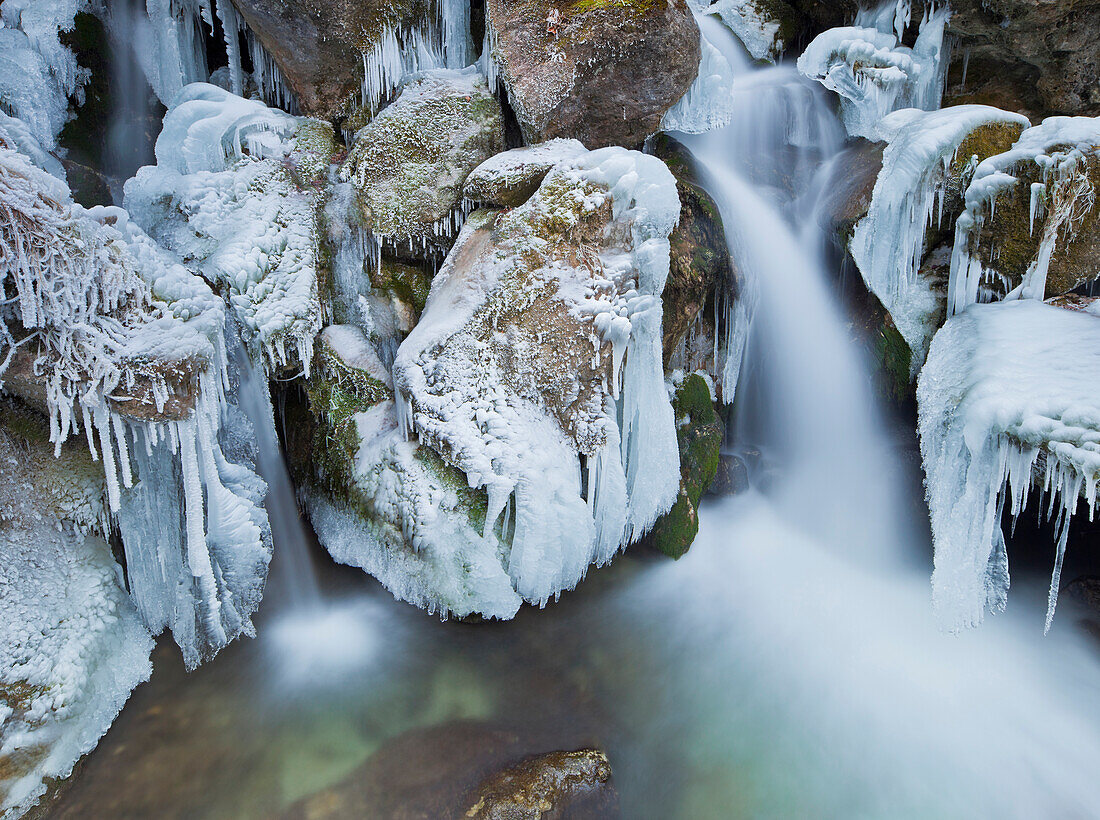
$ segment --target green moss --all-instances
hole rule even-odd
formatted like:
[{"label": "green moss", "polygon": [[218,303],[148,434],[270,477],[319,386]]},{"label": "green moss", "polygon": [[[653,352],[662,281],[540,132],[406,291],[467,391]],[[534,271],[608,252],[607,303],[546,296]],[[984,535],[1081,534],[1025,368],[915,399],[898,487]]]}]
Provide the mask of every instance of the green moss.
[{"label": "green moss", "polygon": [[724,438],[724,426],[713,404],[708,384],[700,374],[691,374],[681,384],[673,401],[681,465],[681,481],[679,495],[672,509],[656,523],[647,538],[648,543],[657,550],[673,558],[679,558],[688,551],[698,531],[698,504],[718,473],[721,446]]},{"label": "green moss", "polygon": [[573,0],[569,5],[568,11],[575,13],[586,13],[607,11],[619,14],[626,13],[636,16],[644,15],[661,7],[665,4],[664,0]]},{"label": "green moss", "polygon": [[417,318],[423,310],[430,290],[432,277],[427,271],[420,267],[385,258],[383,258],[381,265],[369,273],[372,286],[381,290],[414,307]]},{"label": "green moss", "polygon": [[884,389],[889,397],[900,402],[908,398],[911,393],[910,375],[912,352],[899,331],[891,324],[882,325],[874,345],[874,354],[880,370],[884,377]]}]

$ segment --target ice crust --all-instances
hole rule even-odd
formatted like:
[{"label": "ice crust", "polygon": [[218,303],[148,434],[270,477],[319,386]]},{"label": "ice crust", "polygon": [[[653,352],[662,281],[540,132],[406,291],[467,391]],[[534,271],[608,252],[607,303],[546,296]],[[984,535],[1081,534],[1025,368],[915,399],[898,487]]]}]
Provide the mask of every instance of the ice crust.
[{"label": "ice crust", "polygon": [[982,105],[962,105],[928,112],[917,109],[903,109],[885,117],[877,130],[887,143],[867,216],[855,225],[849,249],[869,289],[879,298],[912,351],[911,366],[913,376],[923,363],[944,295],[935,292],[926,278],[918,274],[925,249],[925,234],[931,226],[940,227],[952,164],[969,158],[956,156],[961,143],[979,127],[996,122],[1028,126],[1026,117]]},{"label": "ice crust", "polygon": [[1070,521],[1082,504],[1091,518],[1098,504],[1096,491],[1100,465],[1100,317],[1091,312],[1068,310],[1031,300],[972,305],[948,321],[935,337],[918,383],[919,427],[935,550],[932,603],[943,626],[953,630],[981,623],[985,610],[1004,610],[1009,586],[1008,560],[1000,516],[1005,507],[1017,517],[1036,488],[1045,514],[1057,518],[1058,536],[1046,624],[1048,630],[1053,618]]},{"label": "ice crust", "polygon": [[[606,564],[620,548],[641,536],[673,503],[680,483],[673,413],[664,384],[660,344],[661,294],[668,271],[669,237],[681,210],[673,176],[659,159],[611,147],[563,161],[552,169],[530,200],[505,215],[481,210],[473,214],[437,275],[420,321],[398,350],[392,371],[396,397],[356,416],[360,439],[355,482],[372,513],[364,519],[312,493],[311,510],[322,540],[339,560],[367,568],[401,597],[440,612],[510,618],[523,600],[541,604],[576,585],[591,563]],[[546,372],[536,355],[579,356],[576,371]],[[600,226],[593,246],[572,235],[587,218]],[[569,349],[553,350],[557,332],[570,340]],[[483,511],[470,502],[470,491],[483,494]]]},{"label": "ice crust", "polygon": [[323,321],[319,287],[319,219],[329,156],[315,144],[327,142],[331,154],[331,131],[323,123],[294,117],[205,83],[195,83],[182,90],[167,115],[156,148],[157,165],[144,167],[125,186],[125,206],[152,236],[212,283],[229,290],[228,301],[248,334],[258,341],[271,369],[291,364],[308,369],[312,360],[313,341]]},{"label": "ice crust", "polygon": [[55,461],[49,442],[18,440],[0,430],[0,600],[0,817],[15,818],[26,812],[45,791],[49,779],[67,777],[80,756],[91,750],[113,721],[132,689],[150,676],[152,640],[122,586],[122,574],[102,534],[105,483],[84,452]]}]

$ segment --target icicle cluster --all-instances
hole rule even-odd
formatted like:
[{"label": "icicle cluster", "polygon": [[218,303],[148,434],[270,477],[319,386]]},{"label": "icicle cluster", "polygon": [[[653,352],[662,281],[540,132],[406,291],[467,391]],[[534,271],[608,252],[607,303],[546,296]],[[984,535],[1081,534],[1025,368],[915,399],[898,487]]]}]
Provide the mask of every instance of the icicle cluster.
[{"label": "icicle cluster", "polygon": [[1100,146],[1100,118],[1078,117],[1051,117],[1039,125],[1026,129],[1011,150],[989,158],[978,165],[965,195],[965,212],[958,218],[951,267],[948,304],[949,313],[953,314],[978,301],[982,283],[1000,275],[997,269],[996,242],[982,254],[982,227],[994,217],[998,197],[1015,189],[1027,172],[1037,172],[1039,180],[1030,185],[1029,232],[1032,236],[1037,228],[1041,231],[1036,255],[1029,265],[1020,284],[1006,295],[1006,299],[1027,298],[1040,300],[1044,297],[1049,266],[1059,243],[1068,244],[1075,236],[1077,229],[1096,204],[1097,150]]},{"label": "icicle cluster", "polygon": [[959,147],[978,129],[991,124],[1017,125],[1020,130],[1028,126],[1027,118],[987,106],[965,105],[929,112],[909,108],[886,116],[878,130],[888,143],[883,155],[883,167],[877,179],[867,216],[855,225],[849,249],[868,286],[886,308],[913,353],[911,364],[914,374],[923,363],[942,298],[933,291],[931,284],[917,273],[925,251],[925,235],[929,226],[941,227],[948,188],[954,181],[950,169],[960,163],[966,165],[971,158],[958,156]]},{"label": "icicle cluster", "polygon": [[1074,311],[1027,300],[974,306],[949,320],[934,339],[918,385],[919,423],[935,549],[934,604],[939,617],[946,627],[956,629],[980,623],[986,610],[1003,611],[1009,585],[1008,558],[1000,521],[1006,502],[1013,517],[1020,514],[1037,483],[1046,516],[1056,516],[1058,534],[1046,625],[1049,630],[1054,613],[1070,521],[1082,501],[1091,519],[1097,506],[1097,484],[1100,472],[1100,317],[1087,311]]},{"label": "icicle cluster", "polygon": [[83,87],[91,73],[79,66],[73,53],[60,42],[60,35],[73,29],[75,15],[88,4],[83,0],[5,0],[0,7],[0,110],[22,121],[31,136],[49,151],[56,147],[56,138],[69,117],[69,99],[74,99],[78,104],[83,102]]},{"label": "icicle cluster", "polygon": [[901,35],[909,21],[910,0],[884,3],[874,11],[862,13],[855,26],[830,29],[813,40],[798,60],[798,70],[807,77],[818,81],[840,96],[843,119],[849,135],[879,140],[878,124],[891,111],[909,107],[931,110],[938,108],[942,97],[948,61],[944,59],[945,29],[950,13],[948,7],[927,3],[919,28],[919,34],[912,49],[900,44]]},{"label": "icicle cluster", "polygon": [[[270,550],[266,518],[260,507],[264,483],[248,469],[226,460],[219,439],[225,428],[225,388],[229,385],[223,337],[225,318],[222,301],[201,280],[176,263],[117,208],[83,209],[73,203],[63,182],[35,167],[0,133],[0,276],[7,298],[0,312],[2,377],[25,355],[30,361],[18,369],[24,392],[43,391],[56,451],[71,434],[82,429],[93,458],[103,463],[109,511],[117,517],[131,565],[130,586],[146,624],[156,633],[169,623],[191,667],[252,626],[247,618],[258,604]],[[148,491],[156,498],[156,514],[130,515],[136,500]],[[171,557],[186,554],[186,573],[171,577]],[[152,600],[175,613],[170,623],[149,605]],[[167,491],[167,481],[178,474],[182,483],[178,492]],[[156,566],[157,572],[142,573],[141,566]]]}]

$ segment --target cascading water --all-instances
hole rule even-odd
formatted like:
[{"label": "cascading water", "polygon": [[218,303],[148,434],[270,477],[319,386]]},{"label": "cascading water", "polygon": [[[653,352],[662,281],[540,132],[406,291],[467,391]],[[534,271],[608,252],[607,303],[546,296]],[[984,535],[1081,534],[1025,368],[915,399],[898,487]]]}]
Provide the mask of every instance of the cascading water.
[{"label": "cascading water", "polygon": [[[241,345],[236,352],[235,361],[239,374],[239,401],[255,432],[258,451],[258,469],[268,486],[265,506],[271,526],[274,548],[269,584],[276,588],[278,596],[290,610],[318,608],[321,599],[316,575],[308,550],[311,541],[301,520],[293,487],[277,435],[266,375],[260,365],[254,364]],[[262,362],[262,355],[254,358]]]},{"label": "cascading water", "polygon": [[[676,607],[680,624],[666,649],[681,663],[698,652],[721,659],[702,685],[670,682],[662,692],[671,718],[663,731],[700,742],[691,755],[724,762],[729,781],[704,784],[697,792],[698,816],[715,816],[723,800],[748,802],[730,768],[736,760],[752,770],[752,789],[768,793],[768,813],[823,816],[1086,816],[1100,804],[1100,784],[1094,773],[1100,746],[1095,700],[1096,661],[1067,633],[1045,644],[1010,614],[980,633],[953,638],[936,630],[929,607],[927,570],[904,566],[928,555],[917,528],[902,513],[903,486],[869,391],[869,380],[828,289],[815,219],[781,186],[753,184],[749,174],[786,156],[791,193],[816,189],[798,158],[806,156],[805,131],[791,124],[812,120],[813,101],[799,114],[781,104],[790,71],[775,67],[737,78],[734,91],[753,114],[752,129],[736,125],[703,136],[685,137],[722,212],[733,260],[755,293],[753,324],[736,407],[735,444],[753,444],[776,462],[767,485],[704,509],[698,541],[683,562],[656,570],[632,593],[626,609]],[[838,148],[826,136],[815,144],[821,160]],[[770,750],[761,758],[757,730],[769,737]],[[697,598],[684,607],[683,589]]]}]

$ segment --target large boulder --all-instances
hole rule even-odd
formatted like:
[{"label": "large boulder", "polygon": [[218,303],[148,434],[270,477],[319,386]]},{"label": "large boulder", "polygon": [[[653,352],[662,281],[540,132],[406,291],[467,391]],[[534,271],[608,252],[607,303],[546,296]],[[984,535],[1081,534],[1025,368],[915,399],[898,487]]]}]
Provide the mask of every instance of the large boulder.
[{"label": "large boulder", "polygon": [[505,86],[526,143],[536,143],[556,137],[576,137],[590,149],[610,145],[639,146],[647,136],[658,131],[662,115],[687,92],[695,78],[701,54],[699,32],[685,0],[487,0],[486,13],[492,61],[497,78]]},{"label": "large boulder", "polygon": [[398,98],[356,134],[355,141],[341,170],[341,178],[354,184],[364,226],[388,245],[412,253],[436,250],[440,240],[453,236],[463,217],[463,184],[474,167],[505,148],[501,107],[489,90],[486,79],[473,68],[462,71],[434,69],[407,79]]},{"label": "large boulder", "polygon": [[[658,158],[610,147],[564,160],[549,171],[529,201],[511,210],[481,209],[472,213],[434,280],[421,317],[397,352],[392,368],[393,398],[368,390],[311,390],[311,415],[318,432],[293,460],[320,469],[307,500],[320,540],[339,561],[359,566],[378,577],[397,597],[445,614],[510,618],[524,601],[540,604],[576,585],[592,563],[604,564],[622,547],[636,540],[674,503],[679,483],[675,430],[661,363],[661,293],[668,273],[670,235],[680,212],[674,179]],[[312,378],[352,385],[362,382],[326,364]]]},{"label": "large boulder", "polygon": [[428,13],[429,3],[425,0],[345,0],[339,2],[314,3],[303,0],[232,0],[236,10],[263,47],[279,67],[304,112],[312,116],[331,117],[346,110],[349,97],[360,88],[363,78],[364,55],[371,53],[397,30],[411,27]]}]

